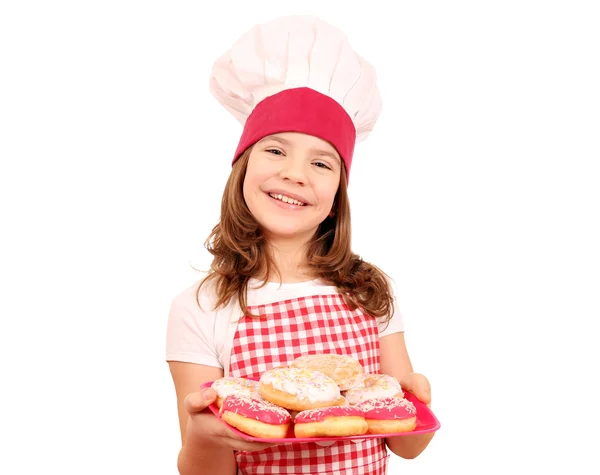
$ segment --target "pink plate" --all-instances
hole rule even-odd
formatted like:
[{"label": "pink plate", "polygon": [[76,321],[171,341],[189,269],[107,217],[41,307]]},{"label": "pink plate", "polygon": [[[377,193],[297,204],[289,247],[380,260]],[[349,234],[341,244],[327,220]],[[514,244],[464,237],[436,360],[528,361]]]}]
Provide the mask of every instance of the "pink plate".
[{"label": "pink plate", "polygon": [[[431,410],[424,404],[418,400],[410,393],[406,393],[406,398],[414,404],[417,412],[417,423],[416,427],[413,431],[407,432],[384,434],[367,434],[354,436],[338,437],[326,437],[298,438],[294,437],[293,424],[291,424],[286,438],[281,439],[261,438],[253,437],[222,421],[228,428],[241,437],[249,441],[275,443],[280,444],[291,443],[336,441],[341,440],[354,440],[358,442],[365,439],[393,437],[434,432],[440,428],[440,423]],[[216,404],[211,404],[209,408],[220,420],[219,409]],[[200,386],[204,388],[211,386],[214,381],[210,381]],[[247,378],[257,380],[260,378]]]}]

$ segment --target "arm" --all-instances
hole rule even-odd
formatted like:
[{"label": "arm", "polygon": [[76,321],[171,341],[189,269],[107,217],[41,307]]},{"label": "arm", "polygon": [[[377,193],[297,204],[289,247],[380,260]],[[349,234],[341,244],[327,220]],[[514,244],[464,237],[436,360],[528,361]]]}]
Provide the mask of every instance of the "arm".
[{"label": "arm", "polygon": [[170,369],[175,385],[181,434],[182,446],[178,458],[178,468],[181,475],[202,475],[206,474],[235,475],[237,471],[236,461],[234,455],[234,450],[243,451],[251,451],[262,450],[276,444],[250,442],[237,435],[231,430],[207,408],[216,398],[217,394],[213,389],[209,388],[199,391],[200,386],[207,381],[215,380],[223,376],[223,371],[219,368],[203,365],[183,362],[169,361]]},{"label": "arm", "polygon": [[178,458],[178,468],[181,475],[202,475],[206,474],[233,475],[237,472],[234,450],[250,451],[263,449],[271,445],[250,442],[237,435],[207,408],[217,398],[214,389],[208,388],[201,392],[200,388],[203,383],[221,378],[224,373],[219,361],[215,340],[215,327],[218,323],[216,312],[204,311],[212,306],[212,294],[204,292],[200,296],[205,309],[198,307],[196,300],[196,286],[194,285],[176,297],[172,302],[168,318],[166,358],[176,390],[178,413],[182,445]]},{"label": "arm", "polygon": [[[398,332],[380,338],[380,357],[381,373],[393,376],[401,382],[407,378],[407,376],[413,373],[413,369],[411,361],[407,351],[403,332]],[[407,435],[386,439],[387,446],[392,452],[401,457],[407,459],[412,459],[418,456],[429,444],[433,437],[434,433],[425,434]],[[416,395],[420,400],[426,404],[430,404],[430,391],[424,396],[420,394]]]},{"label": "arm", "polygon": [[176,390],[178,413],[181,435],[182,447],[178,459],[178,468],[181,475],[197,475],[218,473],[225,475],[235,475],[237,468],[232,448],[217,445],[202,433],[201,429],[210,423],[210,418],[217,419],[210,413],[205,411],[206,403],[211,404],[214,397],[206,400],[197,392],[202,384],[208,381],[215,380],[223,376],[223,372],[220,368],[173,361],[168,363]]}]

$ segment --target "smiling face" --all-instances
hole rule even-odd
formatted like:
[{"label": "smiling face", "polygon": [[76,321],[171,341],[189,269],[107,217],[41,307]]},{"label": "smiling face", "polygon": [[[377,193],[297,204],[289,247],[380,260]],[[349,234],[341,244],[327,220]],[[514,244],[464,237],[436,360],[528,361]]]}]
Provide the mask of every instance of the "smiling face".
[{"label": "smiling face", "polygon": [[287,242],[302,245],[308,242],[315,233],[318,227],[331,213],[340,181],[341,165],[340,156],[332,145],[322,139],[309,135],[291,132],[274,134],[264,138],[255,144],[250,154],[243,186],[244,199],[250,211],[262,228],[267,238],[273,243]]}]

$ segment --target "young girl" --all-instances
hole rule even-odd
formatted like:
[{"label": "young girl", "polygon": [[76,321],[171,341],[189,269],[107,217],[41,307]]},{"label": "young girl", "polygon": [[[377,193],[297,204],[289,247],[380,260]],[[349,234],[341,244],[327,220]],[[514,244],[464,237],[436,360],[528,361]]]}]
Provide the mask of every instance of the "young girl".
[{"label": "young girl", "polygon": [[214,66],[210,84],[213,94],[244,125],[222,201],[220,220],[206,242],[213,259],[209,273],[173,300],[168,322],[167,357],[176,390],[182,441],[177,467],[182,475],[217,474],[386,474],[388,450],[403,458],[415,458],[429,443],[433,434],[416,434],[393,438],[329,443],[265,444],[248,442],[234,434],[206,408],[216,399],[214,389],[198,390],[203,383],[225,376],[257,377],[270,368],[286,365],[303,354],[340,353],[358,358],[367,373],[384,373],[395,377],[423,403],[430,404],[430,386],[425,376],[415,373],[405,346],[402,317],[395,309],[394,293],[387,275],[352,252],[350,211],[347,191],[355,143],[369,135],[382,107],[372,67],[353,51],[342,32],[315,17],[284,17],[248,31]]}]

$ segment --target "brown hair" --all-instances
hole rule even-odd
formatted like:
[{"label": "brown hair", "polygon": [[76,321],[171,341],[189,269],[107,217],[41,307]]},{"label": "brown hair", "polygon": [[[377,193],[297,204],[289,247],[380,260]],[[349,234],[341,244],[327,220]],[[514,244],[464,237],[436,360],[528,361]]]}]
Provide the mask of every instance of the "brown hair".
[{"label": "brown hair", "polygon": [[[209,272],[198,288],[197,299],[199,305],[199,293],[203,284],[213,281],[217,298],[214,309],[227,305],[232,298],[237,298],[244,315],[248,315],[246,293],[250,277],[263,276],[266,280],[279,273],[267,248],[268,244],[260,227],[248,208],[243,198],[243,184],[250,153],[250,146],[234,164],[223,193],[220,220],[214,227],[204,245],[213,257]],[[393,312],[393,296],[385,273],[375,266],[363,260],[351,250],[351,218],[345,170],[342,163],[340,184],[334,201],[334,216],[326,218],[318,228],[313,240],[309,243],[306,254],[308,267],[313,275],[325,284],[336,286],[352,311],[359,307],[368,315],[389,321]]]}]

